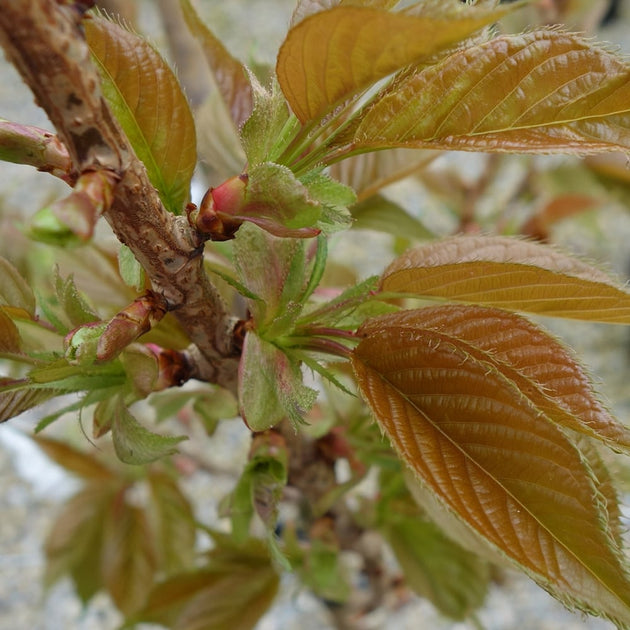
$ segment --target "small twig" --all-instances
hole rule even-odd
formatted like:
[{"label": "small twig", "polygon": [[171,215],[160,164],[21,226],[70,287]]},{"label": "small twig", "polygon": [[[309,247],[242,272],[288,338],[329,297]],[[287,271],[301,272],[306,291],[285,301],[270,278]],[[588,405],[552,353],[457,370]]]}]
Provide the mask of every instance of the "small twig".
[{"label": "small twig", "polygon": [[235,390],[239,350],[234,347],[231,331],[236,321],[229,313],[220,295],[203,270],[202,243],[185,218],[172,215],[164,208],[154,187],[150,184],[145,167],[135,155],[102,94],[99,76],[90,58],[89,50],[81,29],[81,12],[78,7],[49,0],[13,0],[4,4],[0,13],[0,43],[34,94],[37,102],[45,110],[69,153],[73,169],[78,175],[91,171],[111,171],[117,181],[111,206],[103,215],[121,242],[129,247],[145,270],[155,292],[161,295],[198,350],[190,353],[191,360],[200,359],[195,371],[198,378]]}]

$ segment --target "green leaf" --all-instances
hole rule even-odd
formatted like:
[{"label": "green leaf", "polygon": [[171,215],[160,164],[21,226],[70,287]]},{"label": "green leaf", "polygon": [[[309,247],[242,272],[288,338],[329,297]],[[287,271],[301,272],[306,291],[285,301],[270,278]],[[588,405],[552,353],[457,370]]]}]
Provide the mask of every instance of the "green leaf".
[{"label": "green leaf", "polygon": [[123,496],[119,496],[117,501],[112,502],[105,517],[101,555],[102,573],[105,587],[118,608],[127,616],[139,611],[144,605],[152,588],[154,575],[157,567],[156,553],[150,528],[144,511],[127,503]]},{"label": "green leaf", "polygon": [[291,315],[288,311],[289,305],[299,300],[307,283],[306,268],[305,246],[302,239],[292,239],[275,237],[253,225],[243,224],[239,230],[234,241],[234,251],[239,279],[251,294],[258,296],[257,300],[248,300],[248,306],[258,327],[263,329],[279,317]]},{"label": "green leaf", "polygon": [[64,322],[68,330],[86,324],[101,320],[99,316],[87,302],[85,297],[80,293],[76,286],[73,275],[69,275],[67,278],[63,279],[59,273],[59,269],[55,269],[55,293],[59,308],[61,309]]},{"label": "green leaf", "polygon": [[22,310],[32,317],[35,315],[35,310],[36,306],[35,297],[32,290],[26,281],[9,261],[0,256],[0,306],[4,306]]},{"label": "green leaf", "polygon": [[248,171],[248,177],[244,208],[236,215],[255,223],[274,234],[283,235],[285,233],[278,233],[272,229],[274,224],[294,230],[314,226],[321,214],[321,205],[309,195],[309,191],[293,174],[287,167],[270,162],[265,162],[253,166]]},{"label": "green leaf", "polygon": [[381,283],[382,291],[448,299],[552,316],[620,324],[630,324],[630,295],[608,275],[594,267],[545,245],[502,236],[458,236],[441,240],[410,250],[394,261],[384,272]]},{"label": "green leaf", "polygon": [[103,92],[138,157],[145,165],[151,182],[157,190],[166,208],[176,214],[181,214],[189,198],[190,183],[196,163],[196,143],[194,122],[186,99],[171,69],[153,47],[137,35],[105,19],[94,16],[83,24],[91,53],[101,76]]},{"label": "green leaf", "polygon": [[184,436],[174,437],[161,435],[150,432],[139,423],[128,410],[123,402],[119,400],[113,420],[112,427],[113,442],[115,451],[119,459],[124,463],[137,465],[144,464],[177,452],[176,444],[188,438]]},{"label": "green leaf", "polygon": [[488,564],[475,555],[448,539],[437,525],[425,519],[394,515],[384,529],[384,533],[403,571],[406,583],[418,594],[430,600],[440,612],[453,619],[464,620],[482,605],[486,596],[490,577]]},{"label": "green leaf", "polygon": [[154,473],[148,477],[151,493],[151,502],[149,514],[149,521],[155,536],[158,565],[167,576],[188,569],[193,565],[196,534],[196,528],[192,507],[189,501],[182,492],[175,480],[163,473]]},{"label": "green leaf", "polygon": [[[460,50],[406,78],[375,103],[363,118],[353,138],[357,146],[406,146],[483,151],[545,152],[574,150],[582,153],[606,150],[627,150],[630,145],[628,118],[618,116],[630,112],[630,67],[625,59],[578,35],[557,30],[543,30],[524,34],[503,36]],[[606,117],[616,116],[609,126]]]},{"label": "green leaf", "polygon": [[286,101],[277,81],[273,81],[268,91],[252,76],[252,84],[254,104],[252,114],[242,127],[241,133],[248,162],[250,166],[256,165],[267,161],[272,162],[277,160],[290,141],[297,125],[295,118],[290,119],[290,113]]},{"label": "green leaf", "polygon": [[252,90],[247,72],[244,66],[229,53],[208,27],[200,19],[189,0],[179,0],[187,24],[192,34],[200,44],[208,65],[214,76],[218,88],[223,100],[229,111],[235,127],[239,128],[248,118],[252,110]]},{"label": "green leaf", "polygon": [[505,14],[510,9],[466,6],[456,2],[444,3],[439,11],[418,16],[404,11],[394,13],[381,8],[350,6],[339,6],[310,15],[291,28],[278,54],[276,72],[281,87],[293,111],[302,123],[321,117],[339,102],[349,98],[384,77],[465,38]]},{"label": "green leaf", "polygon": [[397,204],[380,195],[374,195],[352,207],[351,213],[354,220],[353,227],[359,229],[369,229],[384,233],[388,233],[400,238],[406,239],[429,240],[435,237],[422,223],[408,213]]},{"label": "green leaf", "polygon": [[352,357],[360,391],[402,459],[408,464],[434,509],[429,514],[443,513],[459,526],[456,533],[464,535],[463,545],[472,541],[494,561],[501,559],[519,568],[566,605],[605,616],[622,625],[630,623],[630,580],[623,555],[616,540],[597,476],[576,443],[546,417],[501,368],[468,353],[469,345],[450,335],[423,328],[420,314],[414,328],[387,321],[392,315],[377,319],[362,328],[363,339]]},{"label": "green leaf", "polygon": [[119,270],[121,277],[127,286],[135,289],[140,292],[145,289],[146,284],[145,271],[135,257],[132,251],[125,245],[121,245],[118,254],[118,260]]},{"label": "green leaf", "polygon": [[352,222],[349,209],[356,201],[357,197],[353,189],[320,172],[312,171],[301,178],[301,182],[306,186],[310,198],[321,204],[321,214],[318,225],[325,234],[349,228]]},{"label": "green leaf", "polygon": [[289,418],[295,425],[303,422],[303,416],[312,406],[317,396],[317,392],[303,384],[300,368],[282,351],[250,330],[246,336],[239,371],[239,403],[243,417],[252,431],[263,431],[277,424],[285,418]]}]

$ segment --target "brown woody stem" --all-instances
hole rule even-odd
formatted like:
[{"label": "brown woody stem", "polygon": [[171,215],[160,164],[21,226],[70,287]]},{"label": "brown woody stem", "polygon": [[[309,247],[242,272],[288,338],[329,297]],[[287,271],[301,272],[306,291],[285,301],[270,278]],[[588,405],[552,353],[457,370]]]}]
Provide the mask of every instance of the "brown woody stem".
[{"label": "brown woody stem", "polygon": [[189,358],[196,361],[195,377],[235,389],[238,353],[233,345],[231,332],[235,322],[228,312],[222,299],[203,271],[202,244],[185,217],[177,217],[166,211],[148,177],[144,166],[134,153],[102,94],[98,73],[92,62],[81,28],[81,10],[75,6],[48,0],[13,0],[4,3],[0,12],[0,41],[9,59],[16,67],[55,127],[71,158],[72,170],[78,175],[88,171],[110,171],[118,179],[111,207],[103,214],[121,242],[130,248],[150,278],[153,290],[164,298],[168,309],[173,311],[193,343]]}]

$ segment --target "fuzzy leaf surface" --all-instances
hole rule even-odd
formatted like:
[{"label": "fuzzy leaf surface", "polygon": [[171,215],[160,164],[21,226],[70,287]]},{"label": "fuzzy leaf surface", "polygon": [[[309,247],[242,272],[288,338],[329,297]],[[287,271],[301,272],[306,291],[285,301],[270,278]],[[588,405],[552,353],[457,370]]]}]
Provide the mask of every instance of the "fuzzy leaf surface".
[{"label": "fuzzy leaf surface", "polygon": [[410,146],[445,149],[538,152],[566,151],[578,145],[581,153],[605,150],[627,150],[630,146],[627,114],[630,109],[630,66],[625,59],[578,35],[555,30],[542,30],[521,35],[508,35],[460,50],[408,77],[373,105],[356,130],[354,141],[358,146]]},{"label": "fuzzy leaf surface", "polygon": [[394,261],[383,273],[380,290],[473,303],[552,316],[609,323],[630,324],[630,295],[607,274],[588,264],[541,244],[500,236],[455,236],[410,250]]},{"label": "fuzzy leaf surface", "polygon": [[246,336],[239,368],[239,403],[241,412],[249,427],[254,431],[264,431],[288,417],[295,425],[301,423],[303,414],[311,408],[317,395],[316,391],[304,385],[299,365],[280,349],[251,331]]},{"label": "fuzzy leaf surface", "polygon": [[121,401],[118,401],[112,423],[113,442],[115,451],[120,460],[128,464],[145,464],[160,458],[176,453],[176,445],[183,440],[188,439],[184,436],[176,437],[160,435],[149,431],[138,422]]},{"label": "fuzzy leaf surface", "polygon": [[607,616],[621,625],[630,623],[630,582],[621,551],[612,530],[598,479],[577,446],[530,401],[500,368],[471,355],[459,339],[423,328],[420,315],[416,327],[399,326],[389,320],[393,314],[369,321],[360,331],[364,337],[351,358],[361,392],[392,444],[435,501],[497,556],[505,558],[569,606]]},{"label": "fuzzy leaf surface", "polygon": [[196,135],[194,121],[186,98],[173,72],[156,50],[139,36],[103,18],[95,17],[85,22],[86,37],[102,80],[103,92],[128,138],[137,156],[144,164],[151,182],[157,190],[166,208],[176,214],[181,214],[189,198],[190,183],[196,163]]},{"label": "fuzzy leaf surface", "polygon": [[380,79],[464,38],[508,12],[505,8],[485,8],[448,3],[448,8],[434,14],[416,15],[402,12],[394,13],[383,8],[362,6],[338,6],[309,15],[290,30],[278,54],[276,72],[281,87],[293,111],[302,123],[318,118],[331,109],[335,104],[356,94]]},{"label": "fuzzy leaf surface", "polygon": [[[522,316],[498,309],[464,305],[447,305],[399,312],[389,316],[388,323],[413,328],[421,321],[422,327],[434,331],[438,335],[451,336],[468,345],[468,352],[473,356],[494,366],[514,382],[522,393],[526,396],[554,422],[558,424],[602,441],[613,449],[629,451],[630,447],[630,430],[617,420],[601,402],[585,369],[562,343]],[[616,502],[608,501],[611,506]]]}]

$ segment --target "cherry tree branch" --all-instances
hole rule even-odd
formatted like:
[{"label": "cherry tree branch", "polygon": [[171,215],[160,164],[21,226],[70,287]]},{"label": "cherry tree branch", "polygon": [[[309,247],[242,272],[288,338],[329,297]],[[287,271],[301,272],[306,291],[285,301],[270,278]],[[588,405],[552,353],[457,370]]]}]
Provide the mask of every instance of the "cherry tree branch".
[{"label": "cherry tree branch", "polygon": [[172,311],[188,334],[193,344],[188,353],[194,377],[235,389],[238,357],[232,334],[235,322],[216,289],[209,281],[203,269],[203,241],[184,218],[172,215],[163,206],[157,192],[150,183],[144,166],[134,153],[124,133],[103,97],[98,73],[91,61],[88,47],[81,28],[81,2],[71,4],[53,0],[12,0],[2,4],[0,15],[0,41],[9,59],[16,67],[55,127],[71,158],[73,179],[78,179],[83,173],[101,172],[114,182],[113,201],[102,213],[120,241],[130,248],[150,278],[153,290],[164,298],[168,310]]}]

